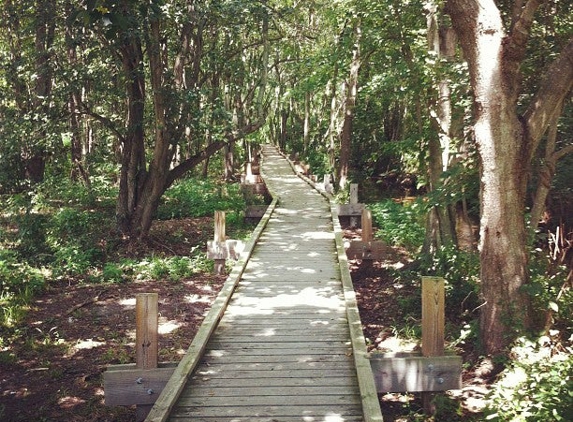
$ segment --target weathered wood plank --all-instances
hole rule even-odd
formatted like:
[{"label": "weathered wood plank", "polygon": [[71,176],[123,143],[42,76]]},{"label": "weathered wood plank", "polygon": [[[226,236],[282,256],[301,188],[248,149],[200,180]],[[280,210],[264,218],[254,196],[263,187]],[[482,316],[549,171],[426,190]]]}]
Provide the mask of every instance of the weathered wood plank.
[{"label": "weathered wood plank", "polygon": [[[323,380],[323,385],[328,384],[325,380],[333,366],[333,362],[307,362],[303,363],[291,362],[280,363],[272,362],[268,363],[261,359],[257,359],[257,361],[250,363],[222,363],[218,361],[211,361],[211,365],[221,365],[220,370],[232,373],[251,371],[252,372],[264,372],[264,371],[277,373],[284,372],[285,377],[298,377],[298,371],[307,371],[306,374]],[[340,370],[348,369],[349,371],[353,369],[353,364],[349,362],[338,364]],[[390,391],[409,391],[407,390],[387,390]],[[210,374],[214,371],[205,371]],[[225,377],[225,372],[220,373]]]},{"label": "weathered wood plank", "polygon": [[[218,330],[217,335],[235,342],[247,342],[268,340],[283,341],[296,341],[300,342],[303,337],[308,340],[309,334],[317,341],[333,341],[343,336],[349,334],[347,328],[342,325],[321,327],[313,327],[309,326],[301,327],[297,324],[292,326],[274,327],[275,328],[265,327],[261,327],[258,329],[252,326],[242,326],[234,327],[228,326],[222,327]],[[317,336],[325,336],[323,337],[315,337]]]},{"label": "weathered wood plank", "polygon": [[[251,416],[243,417],[231,416],[227,417],[218,415],[214,417],[193,417],[193,422],[277,422],[277,417],[273,416],[267,417],[255,417]],[[280,422],[300,422],[305,420],[304,417],[298,416],[288,416],[280,415]],[[329,416],[332,420],[341,419],[336,415],[327,415],[324,417],[319,417],[307,416],[306,420],[312,421],[314,419],[318,421],[328,421]],[[344,415],[344,422],[363,422],[363,417],[360,415]],[[174,416],[170,419],[174,421],[179,421],[188,419],[187,416],[180,417]]]},{"label": "weathered wood plank", "polygon": [[351,417],[362,417],[362,408],[358,405],[353,406],[343,405],[334,408],[330,405],[326,406],[311,406],[307,405],[299,406],[290,405],[280,406],[240,406],[232,408],[210,407],[203,408],[189,407],[183,407],[176,409],[171,416],[176,420],[176,418],[189,417],[194,421],[198,419],[212,417],[219,421],[227,417],[237,418],[248,418],[249,422],[251,418],[264,417],[269,417],[280,418],[281,421],[283,417],[298,417],[298,421],[312,421],[313,419],[317,421],[339,420],[346,422]]},{"label": "weathered wood plank", "polygon": [[[348,354],[351,346],[350,342],[340,342],[328,341],[313,343],[311,347],[307,342],[290,342],[286,341],[282,342],[247,342],[235,343],[231,341],[222,342],[217,339],[206,350],[215,353],[223,353],[227,354],[234,353],[240,354],[246,352],[261,356],[282,354],[287,355],[300,355],[302,348],[309,355],[329,355],[336,351],[342,355]],[[342,354],[340,350],[345,350]]]},{"label": "weathered wood plank", "polygon": [[267,406],[271,405],[280,406],[326,406],[330,405],[339,406],[360,406],[360,397],[357,395],[344,394],[334,395],[290,395],[290,387],[287,396],[283,390],[283,396],[268,395],[264,395],[264,390],[260,390],[258,395],[249,395],[221,397],[217,395],[200,397],[195,395],[191,397],[181,396],[178,403],[180,407],[192,406],[207,407],[215,407],[219,408],[228,407],[253,406]]},{"label": "weathered wood plank", "polygon": [[[198,398],[213,397],[222,398],[231,398],[240,397],[244,399],[256,396],[272,397],[277,396],[284,397],[285,393],[284,386],[273,387],[262,384],[263,385],[238,388],[226,387],[200,386],[195,387],[193,392],[188,392],[189,395],[181,394],[182,399],[192,396]],[[357,395],[352,396],[348,396],[348,388],[344,386],[327,386],[321,385],[319,386],[289,386],[288,390],[288,394],[292,396],[320,396],[318,397],[332,396],[353,397],[352,402],[356,402]],[[248,404],[253,405],[256,403],[250,402]]]},{"label": "weathered wood plank", "polygon": [[[287,388],[301,386],[305,386],[324,387],[325,381],[323,377],[314,378],[312,377],[303,378],[299,377],[270,377],[264,378],[254,377],[250,378],[214,377],[203,377],[195,383],[195,388],[199,388],[203,386],[208,387],[230,387],[238,389],[253,387],[258,387],[262,385],[269,387],[276,387]],[[356,385],[357,381],[356,376],[345,374],[347,376],[329,377],[327,381],[329,386],[339,386],[351,391]]]},{"label": "weathered wood plank", "polygon": [[104,379],[105,403],[107,406],[138,405],[146,405],[153,404],[175,370],[175,364],[165,363],[160,363],[158,368],[144,369],[136,367],[136,364],[131,364],[112,366],[108,367],[103,375]]},{"label": "weathered wood plank", "polygon": [[317,362],[323,362],[336,363],[335,367],[341,367],[341,364],[353,364],[352,357],[338,354],[318,355],[309,355],[302,354],[298,355],[293,355],[261,356],[257,355],[239,356],[235,356],[232,362],[221,361],[215,356],[205,356],[202,361],[208,366],[216,362],[219,364],[235,365],[243,363],[257,363],[261,362],[269,364],[273,363],[280,364],[299,363],[297,364],[306,363],[313,364]]},{"label": "weathered wood plank", "polygon": [[[286,371],[279,370],[255,371],[244,370],[232,371],[227,368],[222,368],[217,369],[209,368],[204,368],[198,369],[196,373],[197,377],[193,379],[213,378],[219,373],[221,378],[242,378],[246,379],[251,378],[262,380],[267,378],[276,379],[285,378],[283,379],[293,378],[293,372],[288,370]],[[311,378],[323,379],[324,384],[328,384],[328,378],[351,377],[356,376],[356,372],[353,367],[333,369],[326,372],[324,370],[302,369],[296,372],[296,378],[302,379]]]},{"label": "weathered wood plank", "polygon": [[462,366],[462,357],[453,355],[427,357],[413,354],[373,354],[370,359],[371,364],[375,377],[376,385],[379,392],[397,392],[444,391],[461,388]]}]

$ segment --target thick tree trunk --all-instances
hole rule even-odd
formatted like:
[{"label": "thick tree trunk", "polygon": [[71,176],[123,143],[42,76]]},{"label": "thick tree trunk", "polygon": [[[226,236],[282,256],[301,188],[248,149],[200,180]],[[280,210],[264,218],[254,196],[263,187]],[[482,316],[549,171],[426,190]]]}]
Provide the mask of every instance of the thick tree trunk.
[{"label": "thick tree trunk", "polygon": [[133,215],[138,199],[140,183],[145,179],[146,170],[144,152],[144,112],[145,90],[145,79],[143,67],[143,54],[139,38],[130,35],[125,41],[121,48],[122,64],[122,69],[126,78],[127,106],[126,133],[121,140],[121,167],[119,187],[119,193],[116,211],[116,216],[118,228],[121,232],[127,235],[132,235]]},{"label": "thick tree trunk", "polygon": [[481,190],[480,253],[482,293],[484,300],[480,321],[482,342],[487,353],[503,352],[517,335],[517,330],[529,324],[529,299],[521,290],[528,280],[528,258],[526,245],[525,204],[527,177],[532,157],[548,127],[573,87],[573,40],[566,46],[561,54],[548,68],[536,94],[523,117],[518,117],[517,107],[520,91],[520,67],[526,53],[527,41],[536,12],[543,0],[518,1],[514,3],[511,32],[506,35],[500,13],[493,0],[448,0],[446,5],[468,62],[475,101],[475,118],[474,133],[481,161]]},{"label": "thick tree trunk", "polygon": [[481,160],[481,211],[480,236],[481,290],[484,302],[481,311],[480,325],[482,342],[486,352],[493,354],[503,351],[517,335],[517,330],[524,327],[528,321],[529,300],[521,290],[528,280],[525,221],[523,217],[527,170],[527,156],[524,144],[524,132],[516,112],[517,72],[508,72],[504,64],[504,44],[505,34],[500,13],[492,0],[450,0],[448,4],[453,24],[459,36],[469,65],[472,86],[475,98],[475,118],[474,133]]}]

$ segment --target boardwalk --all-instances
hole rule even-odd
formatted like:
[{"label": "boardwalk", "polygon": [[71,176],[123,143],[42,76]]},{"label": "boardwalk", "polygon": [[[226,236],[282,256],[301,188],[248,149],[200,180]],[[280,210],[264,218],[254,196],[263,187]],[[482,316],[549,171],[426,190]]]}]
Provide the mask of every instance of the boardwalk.
[{"label": "boardwalk", "polygon": [[288,162],[271,147],[265,147],[263,170],[267,185],[280,199],[257,243],[215,331],[210,335],[196,368],[180,393],[177,401],[170,410],[169,421],[214,421],[219,422],[308,421],[337,422],[348,421],[381,420],[376,414],[371,418],[364,418],[363,404],[347,312],[347,300],[342,283],[330,205],[328,201],[294,174]]}]

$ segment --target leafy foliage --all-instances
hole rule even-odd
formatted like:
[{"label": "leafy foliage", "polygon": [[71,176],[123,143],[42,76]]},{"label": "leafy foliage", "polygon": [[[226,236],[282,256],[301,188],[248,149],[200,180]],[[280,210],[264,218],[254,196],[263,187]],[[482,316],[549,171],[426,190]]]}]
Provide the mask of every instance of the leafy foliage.
[{"label": "leafy foliage", "polygon": [[573,350],[569,347],[563,348],[561,344],[555,343],[550,336],[542,336],[537,342],[521,339],[518,345],[513,350],[514,355],[512,361],[500,380],[495,386],[490,396],[491,404],[487,414],[486,420],[499,421],[568,421],[573,419]]},{"label": "leafy foliage", "polygon": [[166,192],[158,211],[158,219],[164,219],[211,216],[215,210],[230,211],[238,213],[245,209],[245,201],[240,191],[240,186],[237,184],[217,184],[213,180],[205,179],[189,178],[180,181]]},{"label": "leafy foliage", "polygon": [[369,205],[376,225],[379,229],[376,236],[395,246],[402,246],[412,251],[417,250],[423,244],[425,230],[424,227],[424,209],[421,204],[415,203],[408,205],[398,203],[392,200],[386,200],[381,202]]}]

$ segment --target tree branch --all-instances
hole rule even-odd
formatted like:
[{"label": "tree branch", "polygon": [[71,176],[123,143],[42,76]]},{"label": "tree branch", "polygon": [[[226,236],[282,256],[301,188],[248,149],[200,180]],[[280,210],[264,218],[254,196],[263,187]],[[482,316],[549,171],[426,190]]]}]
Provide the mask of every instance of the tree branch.
[{"label": "tree branch", "polygon": [[532,156],[555,114],[560,110],[560,105],[570,95],[573,88],[573,37],[560,54],[549,67],[537,93],[536,93],[523,117],[525,127],[527,131],[527,139],[529,150],[529,159]]},{"label": "tree branch", "polygon": [[572,154],[573,152],[573,143],[566,146],[555,152],[554,152],[553,156],[556,162],[557,161],[558,161],[567,155]]},{"label": "tree branch", "polygon": [[88,115],[96,119],[115,134],[122,143],[126,142],[125,141],[125,136],[117,128],[113,121],[109,118],[99,114],[90,109],[91,108],[80,99],[80,104],[83,110],[82,114]]},{"label": "tree branch", "polygon": [[265,118],[262,118],[254,123],[248,125],[238,131],[226,135],[227,141],[219,140],[208,145],[205,149],[181,163],[170,171],[167,177],[165,189],[169,188],[177,179],[181,178],[184,174],[192,169],[202,162],[207,159],[226,146],[235,143],[249,134],[254,132],[262,127],[265,122]]}]

